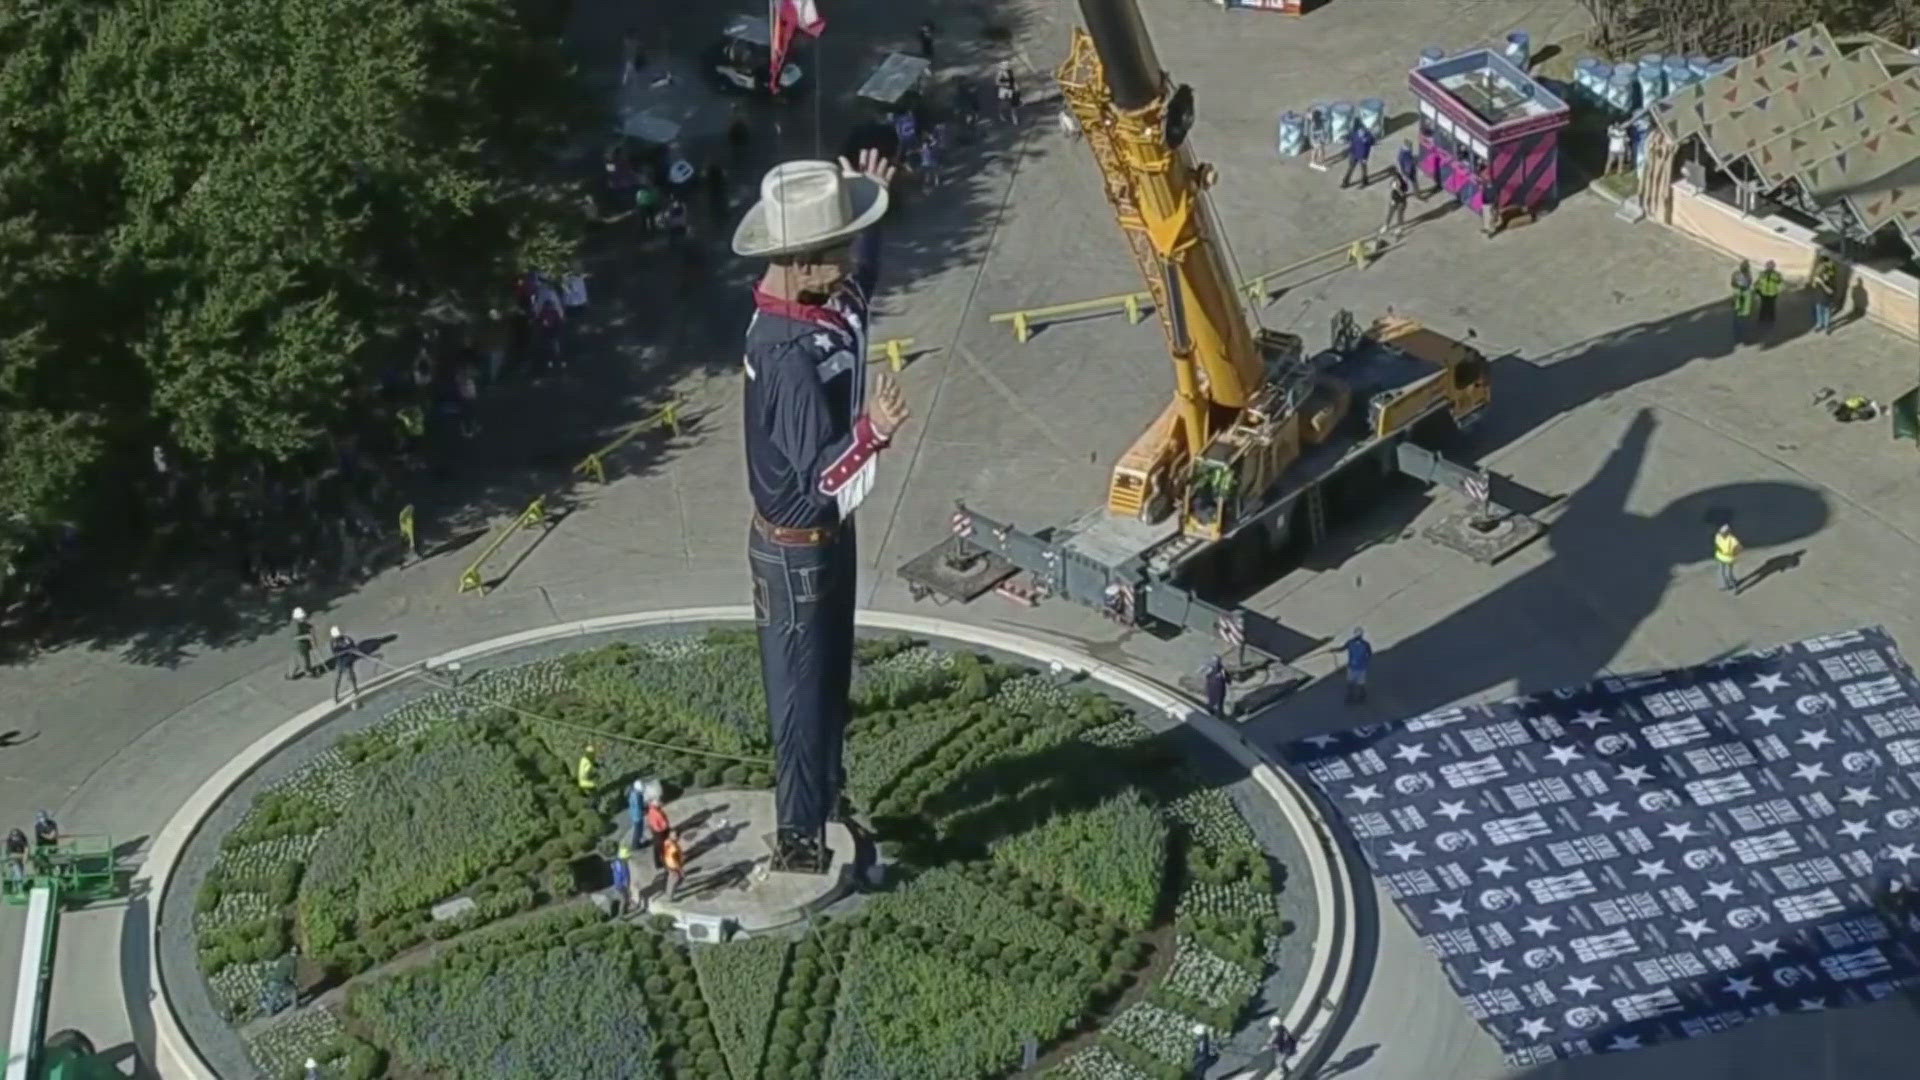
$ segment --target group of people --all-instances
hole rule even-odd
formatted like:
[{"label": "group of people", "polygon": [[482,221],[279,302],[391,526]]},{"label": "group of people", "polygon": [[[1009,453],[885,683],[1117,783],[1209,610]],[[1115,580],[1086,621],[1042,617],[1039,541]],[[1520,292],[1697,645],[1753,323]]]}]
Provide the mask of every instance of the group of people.
[{"label": "group of people", "polygon": [[[653,892],[670,902],[684,883],[687,859],[682,830],[674,826],[664,807],[664,791],[658,780],[634,779],[627,789],[629,828],[626,840],[617,845],[616,854],[608,860],[610,895],[615,915],[623,915],[632,910],[646,910],[646,892],[636,865],[637,851],[651,851]],[[595,745],[587,744],[575,765],[575,783],[583,795],[594,796],[599,790],[600,765]]]},{"label": "group of people", "polygon": [[[1786,287],[1786,280],[1774,260],[1766,260],[1759,274],[1755,276],[1749,260],[1742,259],[1732,273],[1729,283],[1736,340],[1745,340],[1750,320],[1764,331],[1776,324],[1778,303]],[[1843,304],[1844,287],[1837,262],[1823,252],[1816,255],[1806,285],[1812,301],[1814,329],[1823,334],[1832,333],[1834,316]]]},{"label": "group of people", "polygon": [[50,871],[53,852],[57,849],[60,839],[58,826],[46,810],[36,812],[31,841],[25,832],[17,828],[11,829],[6,840],[6,884],[9,889],[23,889],[30,876],[45,874]]},{"label": "group of people", "polygon": [[333,672],[333,699],[336,704],[341,702],[343,688],[347,691],[348,699],[356,710],[360,706],[356,663],[365,657],[358,642],[337,626],[330,627],[328,640],[323,649],[309,615],[301,606],[292,610],[292,652],[290,666],[283,676],[288,680],[319,677],[329,671]]}]

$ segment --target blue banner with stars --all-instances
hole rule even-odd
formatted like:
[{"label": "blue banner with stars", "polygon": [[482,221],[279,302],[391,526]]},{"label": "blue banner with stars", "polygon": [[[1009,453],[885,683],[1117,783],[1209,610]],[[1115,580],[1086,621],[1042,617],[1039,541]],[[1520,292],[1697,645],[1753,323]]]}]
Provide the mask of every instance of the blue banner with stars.
[{"label": "blue banner with stars", "polygon": [[1343,815],[1377,880],[1440,963],[1464,1003],[1516,1065],[1633,1048],[1717,1032],[1755,1018],[1873,1001],[1920,984],[1920,886],[1920,685],[1887,633],[1877,628],[1828,635],[1695,668],[1607,679],[1576,689],[1435,711],[1409,720],[1309,738],[1286,748],[1286,755]]}]

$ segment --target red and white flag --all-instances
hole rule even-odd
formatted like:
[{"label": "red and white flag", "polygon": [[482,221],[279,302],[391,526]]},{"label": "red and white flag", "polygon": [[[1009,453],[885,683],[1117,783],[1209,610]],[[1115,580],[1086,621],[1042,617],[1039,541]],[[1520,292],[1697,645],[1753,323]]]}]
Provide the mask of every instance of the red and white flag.
[{"label": "red and white flag", "polygon": [[815,38],[820,36],[826,25],[818,10],[815,0],[770,0],[771,52],[769,87],[777,92],[780,85],[779,79],[793,35],[796,30]]}]

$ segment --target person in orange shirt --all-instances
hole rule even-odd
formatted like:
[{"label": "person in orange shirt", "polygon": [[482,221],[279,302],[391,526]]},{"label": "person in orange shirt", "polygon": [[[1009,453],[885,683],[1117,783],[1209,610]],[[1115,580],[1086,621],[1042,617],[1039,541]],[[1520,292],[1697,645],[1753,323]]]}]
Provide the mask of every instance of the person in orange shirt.
[{"label": "person in orange shirt", "polygon": [[665,866],[666,876],[664,897],[668,902],[673,899],[679,886],[684,880],[685,855],[681,843],[679,830],[666,831],[660,845],[660,854]]},{"label": "person in orange shirt", "polygon": [[656,871],[662,868],[664,844],[671,830],[670,822],[659,802],[655,801],[647,806],[644,816],[646,830],[650,838],[653,858],[653,867]]}]

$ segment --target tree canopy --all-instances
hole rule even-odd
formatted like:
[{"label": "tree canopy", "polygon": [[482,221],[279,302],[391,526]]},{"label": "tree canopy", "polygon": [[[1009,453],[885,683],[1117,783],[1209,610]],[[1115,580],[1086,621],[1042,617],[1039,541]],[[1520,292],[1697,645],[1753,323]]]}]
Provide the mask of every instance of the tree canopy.
[{"label": "tree canopy", "polygon": [[0,6],[0,517],[12,533],[82,512],[89,496],[124,497],[128,468],[148,469],[152,446],[164,445],[172,461],[217,469],[237,461],[286,461],[318,445],[330,428],[347,421],[371,373],[411,351],[429,311],[482,312],[520,269],[557,270],[572,261],[578,239],[577,195],[553,179],[555,151],[587,121],[583,94],[552,36],[528,28],[510,0],[55,0]]}]

